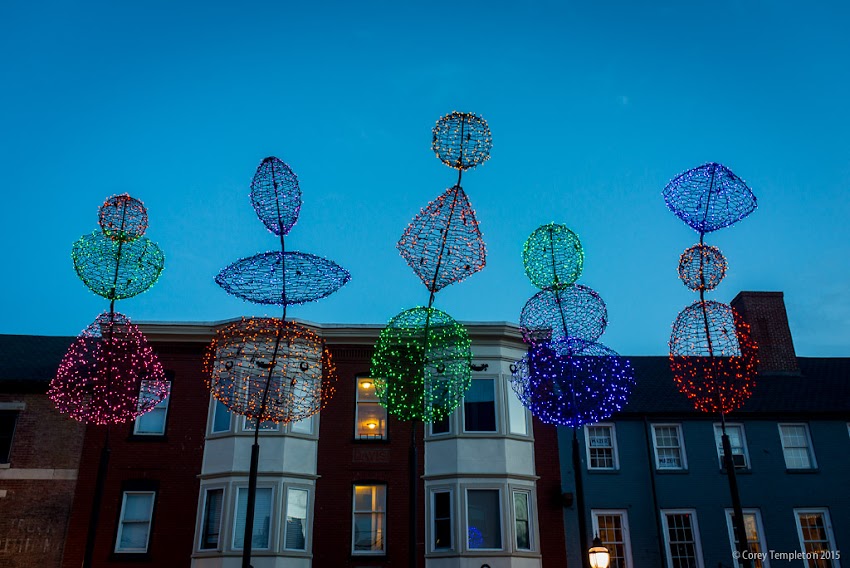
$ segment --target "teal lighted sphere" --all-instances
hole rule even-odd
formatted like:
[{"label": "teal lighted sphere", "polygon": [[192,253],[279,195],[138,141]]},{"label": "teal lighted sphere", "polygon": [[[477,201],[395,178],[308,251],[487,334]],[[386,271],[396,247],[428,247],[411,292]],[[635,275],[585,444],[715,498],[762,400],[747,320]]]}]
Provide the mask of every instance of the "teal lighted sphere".
[{"label": "teal lighted sphere", "polygon": [[535,230],[526,241],[523,248],[523,263],[526,274],[533,284],[541,289],[556,288],[562,288],[570,285],[578,279],[583,269],[584,253],[578,236],[565,225],[561,224],[551,223],[542,226]]},{"label": "teal lighted sphere", "polygon": [[416,307],[402,312],[393,318],[381,332],[372,357],[371,376],[375,383],[376,393],[388,412],[403,420],[439,421],[449,415],[458,405],[471,383],[471,343],[467,330],[446,313],[434,308]]}]

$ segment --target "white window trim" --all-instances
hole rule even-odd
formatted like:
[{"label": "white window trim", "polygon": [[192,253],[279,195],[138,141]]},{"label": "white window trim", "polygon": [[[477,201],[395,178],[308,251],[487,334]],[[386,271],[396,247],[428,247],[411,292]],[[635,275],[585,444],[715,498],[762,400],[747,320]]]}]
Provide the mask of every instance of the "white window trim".
[{"label": "white window trim", "polygon": [[[444,553],[450,553],[457,550],[457,538],[455,528],[455,499],[454,490],[449,487],[438,487],[429,489],[429,495],[430,515],[427,517],[431,520],[428,527],[429,531],[429,547],[431,552],[439,554]],[[445,493],[449,494],[449,510],[450,532],[452,541],[452,545],[447,548],[436,548],[435,538],[436,538],[435,524],[436,520],[436,511],[435,496],[439,493]]]},{"label": "white window trim", "polygon": [[[753,515],[755,518],[759,544],[762,552],[767,553],[769,549],[766,544],[764,528],[761,516],[759,509],[743,509],[742,512],[745,515]],[[740,562],[735,554],[735,538],[733,522],[732,523],[734,510],[730,509],[725,509],[727,526],[731,551],[733,554],[734,563],[736,567],[740,566]],[[764,568],[769,568],[769,554],[762,559],[762,564]]]},{"label": "white window trim", "polygon": [[[149,411],[137,417],[134,421],[133,435],[142,436],[161,436],[165,435],[168,417],[168,412],[170,407],[171,389],[172,380],[168,380],[168,393],[162,400]],[[162,430],[158,432],[139,432],[140,423],[143,417],[153,412],[159,411],[159,409],[162,409],[164,414],[162,422]]]},{"label": "white window trim", "polygon": [[[663,471],[684,471],[688,469],[688,466],[686,453],[684,435],[681,423],[651,423],[652,433],[652,440],[656,470]],[[675,427],[677,433],[682,464],[680,467],[661,467],[659,459],[656,432],[657,427]]]},{"label": "white window trim", "polygon": [[[499,486],[486,485],[482,486],[467,486],[463,488],[464,496],[464,516],[463,520],[465,529],[462,538],[462,551],[474,553],[485,551],[502,551],[506,549],[506,527],[504,511],[504,486]],[[480,491],[482,490],[490,490],[498,492],[498,509],[500,525],[500,536],[501,548],[469,548],[469,508],[468,497],[469,491]]]},{"label": "white window trim", "polygon": [[662,509],[661,513],[662,527],[665,545],[665,557],[667,568],[673,568],[672,560],[670,552],[669,529],[667,518],[667,514],[686,514],[690,515],[692,526],[691,528],[694,536],[696,554],[697,568],[704,568],[704,562],[698,525],[697,514],[695,509]]},{"label": "white window trim", "polygon": [[[114,552],[122,554],[131,553],[146,553],[149,548],[153,514],[156,500],[156,491],[143,491],[124,491],[122,495],[122,502],[116,539],[114,548]],[[125,523],[124,517],[127,499],[128,495],[151,495],[151,504],[149,516],[147,522],[148,529],[144,548],[121,548],[120,545]]]},{"label": "white window trim", "polygon": [[[824,507],[809,507],[807,508],[795,508],[794,513],[799,545],[799,550],[805,552],[805,546],[800,519],[800,514],[819,514],[823,515],[827,538],[829,551],[837,551],[833,530],[828,508]],[[840,563],[838,558],[830,559],[833,568],[840,568]],[[808,566],[808,562],[804,560],[804,566]]]},{"label": "white window trim", "polygon": [[[536,546],[534,518],[533,501],[533,493],[531,488],[526,489],[514,488],[510,488],[511,500],[510,504],[512,525],[511,532],[513,537],[512,542],[513,549],[519,552],[530,552],[534,551]],[[525,494],[526,498],[529,546],[528,548],[520,548],[518,545],[518,536],[516,528],[517,521],[514,497],[518,493]]]},{"label": "white window trim", "polygon": [[[307,554],[311,552],[312,548],[312,528],[313,494],[312,487],[307,485],[289,484],[285,484],[283,491],[285,497],[285,501],[282,506],[282,524],[283,534],[281,535],[282,541],[282,549],[288,552]],[[303,549],[291,548],[287,548],[286,543],[287,542],[286,533],[288,526],[286,521],[290,494],[292,490],[307,491],[307,506],[305,522],[305,544]]]},{"label": "white window trim", "polygon": [[[385,483],[367,483],[352,483],[352,490],[351,527],[351,538],[350,549],[352,556],[386,556],[387,552],[388,511],[388,502],[387,495],[388,485]],[[384,487],[384,508],[382,512],[384,517],[383,528],[383,545],[380,551],[371,550],[365,551],[359,551],[355,550],[355,516],[358,512],[356,508],[356,493],[355,486],[368,487],[376,487],[380,486]],[[374,509],[368,512],[374,515],[376,511]],[[366,511],[360,511],[359,513],[366,513]]]},{"label": "white window trim", "polygon": [[[275,546],[275,540],[277,516],[275,513],[278,509],[276,502],[276,491],[274,485],[266,484],[258,484],[257,489],[271,489],[270,506],[270,521],[268,547],[262,547],[252,546],[252,550],[272,550]],[[237,523],[238,508],[240,490],[244,490],[247,510],[248,485],[235,485],[233,492],[233,503],[231,517],[232,521],[230,531],[230,550],[242,552],[243,548],[238,548],[235,546]],[[244,526],[241,532],[240,536],[244,537]],[[256,522],[253,526],[256,528]]]},{"label": "white window trim", "polygon": [[[731,428],[740,428],[741,436],[742,450],[744,458],[744,469],[750,469],[751,467],[749,455],[745,428],[743,424],[739,423],[726,423],[727,432]],[[714,424],[715,443],[717,450],[719,465],[721,469],[725,469],[725,466],[722,454],[722,426],[719,422]],[[731,436],[730,438],[730,446],[731,444]],[[734,447],[733,449],[733,456],[734,454]]]},{"label": "white window trim", "polygon": [[[786,469],[800,471],[813,470],[818,468],[809,426],[807,423],[792,423],[786,422],[777,424],[780,440],[780,444],[783,454],[783,458],[785,461]],[[782,426],[802,426],[805,431],[807,443],[807,450],[810,462],[810,466],[801,468],[797,467],[795,468],[789,467],[785,454],[785,446],[783,441]]]},{"label": "white window trim", "polygon": [[[223,549],[224,540],[226,537],[224,530],[224,522],[226,514],[226,501],[228,492],[226,486],[221,484],[202,487],[201,496],[199,521],[197,534],[198,536],[196,546],[197,552],[212,552],[216,551],[221,552]],[[207,493],[211,491],[216,491],[221,489],[222,493],[221,511],[219,521],[219,542],[217,547],[213,548],[203,548],[202,545],[205,527],[205,523],[207,504]]]},{"label": "white window trim", "polygon": [[483,380],[491,381],[493,388],[494,425],[494,430],[467,430],[465,416],[465,396],[462,398],[460,406],[462,407],[461,418],[461,424],[462,432],[466,434],[489,436],[500,435],[501,415],[502,410],[499,403],[500,397],[499,376],[482,376],[480,377],[473,377],[471,380],[485,381]]},{"label": "white window trim", "polygon": [[[583,428],[585,436],[585,449],[587,469],[591,471],[615,471],[619,470],[618,448],[617,445],[616,428],[614,423],[596,423],[587,425]],[[606,427],[610,429],[612,443],[613,463],[613,467],[591,467],[591,451],[589,429],[593,427]]]},{"label": "white window trim", "polygon": [[622,524],[622,528],[624,543],[624,551],[626,564],[628,568],[634,568],[632,557],[631,542],[631,538],[628,521],[628,513],[626,509],[591,509],[593,531],[595,535],[599,533],[599,529],[598,516],[620,516]]},{"label": "white window trim", "polygon": [[229,421],[228,428],[225,430],[215,431],[215,421],[217,410],[219,407],[219,402],[216,398],[211,396],[211,404],[209,412],[210,419],[209,430],[209,434],[214,435],[222,435],[231,432],[233,429],[233,421],[234,413],[221,403],[227,411],[229,415]]}]

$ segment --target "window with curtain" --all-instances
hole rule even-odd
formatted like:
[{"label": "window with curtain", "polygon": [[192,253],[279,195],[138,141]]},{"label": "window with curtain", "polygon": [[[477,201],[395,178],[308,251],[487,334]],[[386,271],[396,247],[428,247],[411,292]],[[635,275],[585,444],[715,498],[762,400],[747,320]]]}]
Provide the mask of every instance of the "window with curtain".
[{"label": "window with curtain", "polygon": [[199,546],[200,549],[218,549],[222,516],[223,497],[224,491],[221,487],[216,489],[209,489],[205,491],[204,510],[202,520],[201,540]]},{"label": "window with curtain", "polygon": [[632,568],[627,518],[627,512],[623,510],[592,510],[593,533],[598,535],[604,546],[610,551],[610,568]]},{"label": "window with curtain", "polygon": [[529,492],[523,491],[513,491],[515,531],[515,545],[518,550],[531,550],[531,532],[530,519]]},{"label": "window with curtain", "polygon": [[[270,545],[272,501],[273,493],[271,488],[257,488],[252,533],[252,549],[269,549]],[[233,549],[240,549],[244,548],[244,541],[247,510],[248,487],[240,487],[237,491],[237,502],[233,532]]]}]

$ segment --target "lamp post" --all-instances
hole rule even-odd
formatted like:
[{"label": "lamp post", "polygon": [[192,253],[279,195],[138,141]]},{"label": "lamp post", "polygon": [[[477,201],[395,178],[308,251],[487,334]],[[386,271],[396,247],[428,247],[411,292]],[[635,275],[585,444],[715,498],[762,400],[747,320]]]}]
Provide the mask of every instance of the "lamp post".
[{"label": "lamp post", "polygon": [[592,546],[588,551],[588,556],[591,568],[606,568],[609,566],[610,558],[610,554],[607,548],[603,546],[601,541],[597,535],[593,538]]}]

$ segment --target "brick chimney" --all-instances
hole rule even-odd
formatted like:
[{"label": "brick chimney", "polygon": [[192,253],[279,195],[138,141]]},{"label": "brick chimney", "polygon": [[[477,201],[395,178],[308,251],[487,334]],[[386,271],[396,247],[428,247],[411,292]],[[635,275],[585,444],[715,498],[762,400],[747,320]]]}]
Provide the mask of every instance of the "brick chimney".
[{"label": "brick chimney", "polygon": [[758,346],[759,373],[766,375],[798,375],[799,371],[782,292],[762,292],[742,291],[732,300],[731,305],[751,327],[752,336]]}]

